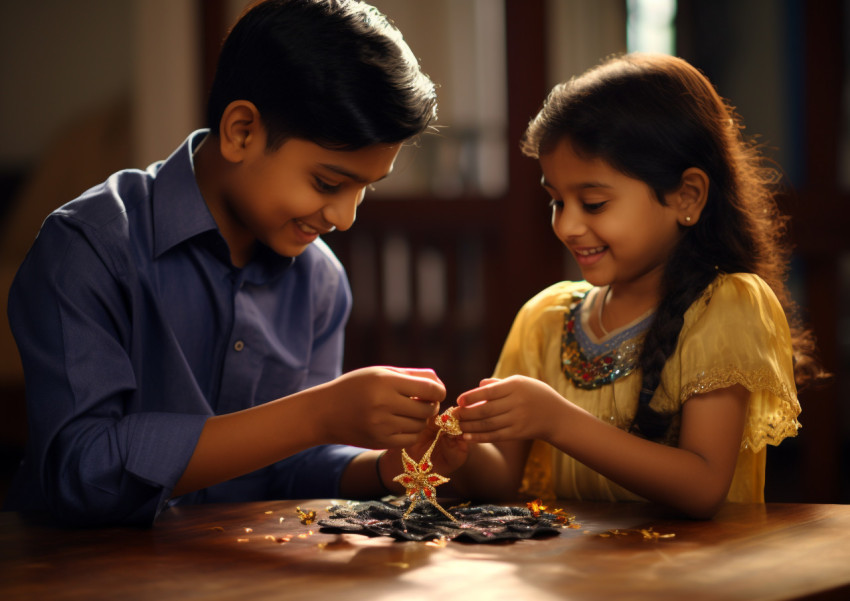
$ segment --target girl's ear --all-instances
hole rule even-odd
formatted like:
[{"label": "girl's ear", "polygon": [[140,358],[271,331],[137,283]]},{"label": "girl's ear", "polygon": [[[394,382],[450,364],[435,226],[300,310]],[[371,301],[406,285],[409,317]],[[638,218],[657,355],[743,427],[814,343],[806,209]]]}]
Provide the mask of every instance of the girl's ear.
[{"label": "girl's ear", "polygon": [[666,197],[667,202],[677,210],[678,222],[683,226],[687,227],[695,225],[698,221],[706,203],[710,184],[708,176],[702,169],[691,167],[683,172],[680,187]]},{"label": "girl's ear", "polygon": [[260,143],[264,144],[264,131],[261,123],[259,111],[252,102],[244,100],[237,100],[230,103],[223,112],[219,128],[220,151],[223,158],[232,163],[241,163],[245,158],[248,151],[254,145]]}]

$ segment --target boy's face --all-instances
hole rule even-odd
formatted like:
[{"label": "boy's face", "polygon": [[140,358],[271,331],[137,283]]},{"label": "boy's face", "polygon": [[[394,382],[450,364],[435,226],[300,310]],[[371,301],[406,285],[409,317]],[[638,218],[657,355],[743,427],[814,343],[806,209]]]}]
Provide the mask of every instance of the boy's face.
[{"label": "boy's face", "polygon": [[253,144],[228,180],[222,195],[220,211],[213,210],[222,232],[230,245],[235,263],[239,264],[240,244],[252,246],[255,239],[284,256],[298,256],[320,235],[337,229],[346,231],[353,224],[358,206],[363,200],[366,188],[390,174],[401,144],[380,144],[352,151],[331,150],[302,139],[292,138],[275,151],[267,151],[264,144]]}]

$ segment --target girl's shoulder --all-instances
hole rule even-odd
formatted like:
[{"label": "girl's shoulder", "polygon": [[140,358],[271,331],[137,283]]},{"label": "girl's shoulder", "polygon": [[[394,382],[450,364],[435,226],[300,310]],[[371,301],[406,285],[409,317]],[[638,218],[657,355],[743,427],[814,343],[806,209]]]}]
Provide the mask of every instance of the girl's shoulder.
[{"label": "girl's shoulder", "polygon": [[525,303],[524,310],[534,312],[541,312],[549,310],[563,311],[572,309],[583,299],[592,288],[592,285],[585,281],[561,281],[543,289]]},{"label": "girl's shoulder", "polygon": [[787,319],[782,305],[768,284],[757,275],[749,273],[722,273],[708,286],[700,297],[693,303],[684,316],[683,334],[690,330],[701,330],[703,324],[710,323],[721,326],[726,330],[751,331],[755,328],[773,330],[780,325],[787,329]]},{"label": "girl's shoulder", "polygon": [[564,316],[575,310],[592,286],[586,282],[580,281],[562,281],[545,288],[526,301],[516,316],[514,323],[514,328],[523,332],[527,335],[530,331],[554,333],[560,331],[560,325],[564,320]]},{"label": "girl's shoulder", "polygon": [[700,314],[713,305],[726,311],[761,309],[767,307],[782,309],[778,299],[768,284],[756,274],[748,273],[721,273],[715,279],[705,290],[698,300],[691,306],[688,312]]}]

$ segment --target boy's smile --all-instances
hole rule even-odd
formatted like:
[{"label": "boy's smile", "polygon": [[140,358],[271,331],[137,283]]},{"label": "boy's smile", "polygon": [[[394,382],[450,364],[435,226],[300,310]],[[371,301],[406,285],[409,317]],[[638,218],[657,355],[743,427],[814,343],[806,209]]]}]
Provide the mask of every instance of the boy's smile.
[{"label": "boy's smile", "polygon": [[[260,241],[282,256],[298,256],[319,236],[337,229],[345,231],[351,227],[368,186],[386,177],[391,171],[401,144],[381,144],[350,151],[329,149],[307,140],[292,138],[270,153],[266,148],[264,130],[254,128],[235,152],[238,159],[225,162],[224,169],[215,172],[199,169],[199,183],[210,210],[230,248],[233,264],[242,267],[250,258],[256,241]],[[212,186],[204,186],[212,178]],[[205,163],[199,156],[199,166]]]}]

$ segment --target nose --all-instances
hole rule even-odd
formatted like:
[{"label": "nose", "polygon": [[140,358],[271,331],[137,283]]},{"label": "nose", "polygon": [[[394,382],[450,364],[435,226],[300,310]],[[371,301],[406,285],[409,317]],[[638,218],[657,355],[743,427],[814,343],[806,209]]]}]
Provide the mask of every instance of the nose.
[{"label": "nose", "polygon": [[583,218],[581,210],[574,205],[578,203],[564,203],[563,207],[557,207],[553,210],[552,221],[552,226],[555,233],[560,240],[565,241],[571,238],[582,235],[586,230],[586,225]]},{"label": "nose", "polygon": [[336,229],[340,231],[346,231],[352,226],[356,218],[357,209],[361,203],[365,195],[365,189],[362,188],[351,194],[341,195],[327,204],[322,211],[324,220]]}]

